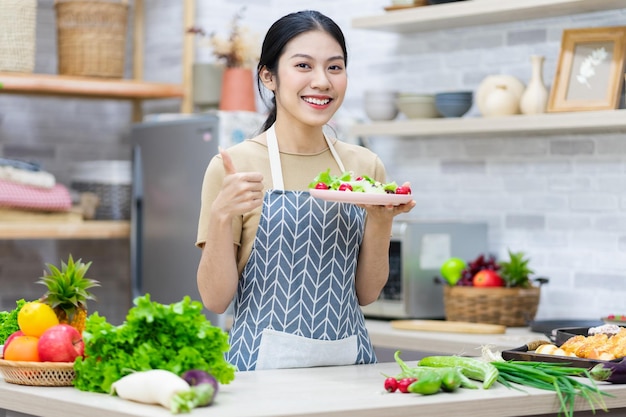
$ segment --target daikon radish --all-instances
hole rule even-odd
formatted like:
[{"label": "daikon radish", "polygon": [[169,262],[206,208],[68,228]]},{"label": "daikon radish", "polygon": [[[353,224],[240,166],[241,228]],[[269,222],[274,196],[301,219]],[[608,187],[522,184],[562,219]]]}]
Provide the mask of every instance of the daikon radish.
[{"label": "daikon radish", "polygon": [[111,389],[111,394],[117,394],[120,398],[148,404],[159,404],[168,409],[175,414],[183,412],[188,412],[197,405],[196,401],[188,398],[181,402],[181,394],[188,393],[185,397],[189,397],[190,385],[183,379],[170,371],[158,369],[142,371],[132,373],[121,378],[112,384]]}]

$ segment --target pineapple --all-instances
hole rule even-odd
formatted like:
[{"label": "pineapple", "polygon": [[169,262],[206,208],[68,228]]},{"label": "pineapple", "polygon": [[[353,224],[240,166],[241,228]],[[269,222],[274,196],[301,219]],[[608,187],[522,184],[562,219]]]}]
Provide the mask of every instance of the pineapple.
[{"label": "pineapple", "polygon": [[59,323],[66,323],[77,329],[81,334],[84,329],[88,312],[86,304],[88,300],[95,300],[95,296],[89,291],[90,288],[100,286],[99,281],[84,277],[92,262],[85,264],[80,259],[75,262],[70,254],[67,264],[61,261],[61,270],[51,264],[46,264],[50,272],[49,274],[44,270],[44,275],[37,283],[44,284],[47,288],[47,292],[39,300],[51,306],[59,319]]},{"label": "pineapple", "polygon": [[532,285],[529,276],[535,272],[528,267],[529,259],[524,259],[524,252],[519,252],[515,253],[508,251],[510,259],[508,262],[499,262],[500,267],[499,274],[506,283],[506,287],[513,287],[530,288]]}]

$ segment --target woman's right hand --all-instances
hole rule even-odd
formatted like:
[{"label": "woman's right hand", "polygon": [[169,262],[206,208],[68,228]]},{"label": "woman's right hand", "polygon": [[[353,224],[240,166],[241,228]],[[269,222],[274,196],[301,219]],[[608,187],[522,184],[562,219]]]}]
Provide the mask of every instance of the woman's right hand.
[{"label": "woman's right hand", "polygon": [[213,209],[216,213],[227,214],[231,216],[241,215],[250,211],[262,205],[263,199],[263,177],[261,173],[257,172],[237,172],[232,160],[226,150],[220,149],[220,154],[224,163],[225,176],[223,182],[222,187],[213,204]]}]

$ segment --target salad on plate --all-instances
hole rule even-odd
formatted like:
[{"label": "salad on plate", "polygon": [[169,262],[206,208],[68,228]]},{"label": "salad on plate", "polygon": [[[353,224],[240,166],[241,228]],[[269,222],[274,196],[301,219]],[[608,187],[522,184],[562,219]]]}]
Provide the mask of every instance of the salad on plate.
[{"label": "salad on plate", "polygon": [[318,174],[309,185],[310,189],[343,191],[369,193],[386,194],[400,194],[407,195],[412,193],[410,187],[400,186],[394,181],[387,183],[381,183],[366,175],[356,176],[352,172],[348,171],[339,176],[331,175],[329,169]]},{"label": "salad on plate", "polygon": [[368,205],[379,205],[392,206],[406,204],[412,201],[411,190],[409,186],[398,186],[396,182],[382,183],[366,175],[356,176],[351,172],[345,172],[338,176],[331,175],[329,169],[317,175],[309,185],[311,197],[312,196],[326,201]]}]

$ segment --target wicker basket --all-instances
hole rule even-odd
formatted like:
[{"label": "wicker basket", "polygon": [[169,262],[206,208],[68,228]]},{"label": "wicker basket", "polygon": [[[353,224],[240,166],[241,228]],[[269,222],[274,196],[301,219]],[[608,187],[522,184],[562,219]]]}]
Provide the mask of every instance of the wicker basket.
[{"label": "wicker basket", "polygon": [[0,373],[6,382],[20,385],[39,386],[72,386],[75,377],[74,362],[61,362],[57,363],[49,362],[39,362],[11,361],[0,359]]},{"label": "wicker basket", "polygon": [[37,0],[2,0],[0,3],[0,71],[6,71],[32,73],[34,69],[35,61],[35,45]]},{"label": "wicker basket", "polygon": [[446,320],[505,325],[509,327],[523,327],[533,320],[537,312],[540,298],[540,287],[524,288],[504,288],[500,287],[480,288],[468,286],[444,286],[444,304]]},{"label": "wicker basket", "polygon": [[99,0],[55,0],[57,30],[58,54],[58,72],[62,75],[70,75],[115,78],[123,78],[128,16],[128,7],[127,0],[113,1]]}]

